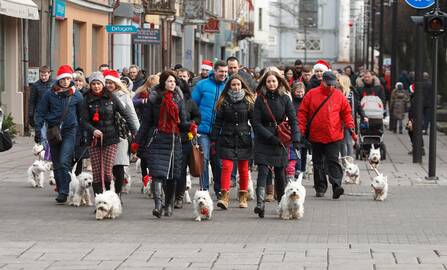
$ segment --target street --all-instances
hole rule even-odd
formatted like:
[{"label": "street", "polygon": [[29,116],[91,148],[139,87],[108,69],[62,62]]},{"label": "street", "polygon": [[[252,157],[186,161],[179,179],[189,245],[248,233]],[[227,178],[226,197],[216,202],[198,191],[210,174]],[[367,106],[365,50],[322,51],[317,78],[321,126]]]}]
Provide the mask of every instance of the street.
[{"label": "street", "polygon": [[[268,203],[265,219],[259,219],[253,212],[254,202],[246,209],[238,209],[234,188],[229,211],[215,210],[212,221],[194,222],[192,215],[192,205],[187,205],[182,209],[176,210],[173,217],[155,218],[150,214],[154,203],[139,192],[141,186],[135,172],[135,166],[131,166],[134,182],[131,194],[125,194],[123,215],[116,220],[95,221],[92,207],[77,208],[55,205],[53,187],[47,186],[42,190],[29,187],[26,181],[26,169],[33,160],[31,152],[32,138],[18,137],[12,150],[2,153],[0,157],[0,168],[2,175],[0,186],[3,194],[0,198],[0,269],[275,269],[447,269],[447,203],[446,199],[447,185],[447,135],[438,135],[438,182],[428,182],[424,180],[426,165],[412,164],[407,136],[387,133],[385,137],[389,158],[380,165],[379,170],[389,177],[390,193],[385,202],[373,202],[370,187],[370,177],[364,161],[358,161],[361,168],[361,182],[359,186],[345,185],[346,195],[337,201],[332,200],[329,193],[323,198],[315,198],[311,183],[304,182],[308,192],[303,220],[280,221],[275,213],[275,203]],[[193,191],[198,186],[197,179],[193,179]]]}]

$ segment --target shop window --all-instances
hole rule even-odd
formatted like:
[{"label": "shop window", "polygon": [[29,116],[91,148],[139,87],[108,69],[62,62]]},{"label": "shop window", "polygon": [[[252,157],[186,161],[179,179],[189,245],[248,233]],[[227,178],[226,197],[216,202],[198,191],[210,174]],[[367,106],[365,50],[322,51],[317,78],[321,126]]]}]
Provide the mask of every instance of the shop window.
[{"label": "shop window", "polygon": [[72,47],[73,45],[72,54],[72,59],[73,67],[78,67],[80,66],[81,48],[81,41],[80,43],[81,37],[81,31],[82,23],[74,21],[73,24],[73,42]]},{"label": "shop window", "polygon": [[41,33],[40,29],[41,25],[41,21],[39,20],[28,20],[28,31],[29,45],[28,49],[29,57],[29,66],[32,67],[37,67],[41,66],[41,53],[40,55],[41,47]]}]

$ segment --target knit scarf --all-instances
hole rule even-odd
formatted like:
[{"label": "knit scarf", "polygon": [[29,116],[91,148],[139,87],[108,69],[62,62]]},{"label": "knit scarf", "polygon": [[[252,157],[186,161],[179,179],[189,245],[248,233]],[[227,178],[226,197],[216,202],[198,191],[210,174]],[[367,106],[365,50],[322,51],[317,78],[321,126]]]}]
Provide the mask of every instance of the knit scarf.
[{"label": "knit scarf", "polygon": [[180,121],[179,114],[179,108],[173,100],[173,91],[166,91],[163,95],[163,97],[160,108],[158,126],[158,130],[165,133],[170,133],[179,134],[179,126]]},{"label": "knit scarf", "polygon": [[71,83],[68,88],[62,88],[57,82],[52,88],[53,91],[58,95],[63,97],[68,96],[69,96],[73,95],[75,91],[74,84]]},{"label": "knit scarf", "polygon": [[242,88],[240,91],[231,91],[233,90],[228,91],[228,95],[231,101],[234,103],[241,101],[245,96],[245,92]]}]

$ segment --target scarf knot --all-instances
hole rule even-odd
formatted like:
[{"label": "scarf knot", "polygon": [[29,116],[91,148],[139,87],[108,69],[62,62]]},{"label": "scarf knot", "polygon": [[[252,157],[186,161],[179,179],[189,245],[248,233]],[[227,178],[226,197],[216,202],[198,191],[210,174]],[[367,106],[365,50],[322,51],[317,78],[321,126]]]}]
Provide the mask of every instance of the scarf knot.
[{"label": "scarf knot", "polygon": [[159,115],[158,128],[161,132],[179,134],[179,125],[180,121],[179,114],[179,109],[177,105],[173,99],[173,91],[166,91],[163,95],[162,101],[161,103]]}]

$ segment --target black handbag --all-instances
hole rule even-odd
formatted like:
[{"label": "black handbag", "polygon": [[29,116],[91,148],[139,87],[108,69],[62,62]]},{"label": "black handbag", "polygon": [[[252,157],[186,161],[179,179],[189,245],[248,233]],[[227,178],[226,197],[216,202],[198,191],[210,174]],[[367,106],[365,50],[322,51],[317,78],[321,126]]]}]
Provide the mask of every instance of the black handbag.
[{"label": "black handbag", "polygon": [[0,131],[0,152],[3,152],[8,150],[12,148],[13,145],[11,137],[8,131],[6,130],[4,131]]},{"label": "black handbag", "polygon": [[48,142],[53,145],[56,145],[61,143],[62,141],[62,137],[60,127],[68,111],[70,103],[72,96],[69,97],[62,116],[59,122],[60,123],[56,125],[48,128],[46,133]]}]

